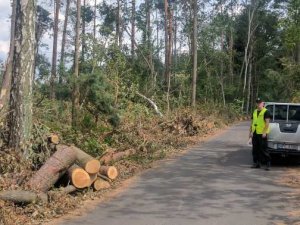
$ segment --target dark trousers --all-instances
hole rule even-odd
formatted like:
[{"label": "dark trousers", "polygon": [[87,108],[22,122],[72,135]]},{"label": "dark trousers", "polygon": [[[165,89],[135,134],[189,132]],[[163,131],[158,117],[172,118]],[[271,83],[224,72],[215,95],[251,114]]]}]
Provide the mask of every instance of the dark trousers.
[{"label": "dark trousers", "polygon": [[253,135],[252,142],[252,150],[253,162],[257,164],[260,163],[266,164],[270,163],[271,159],[269,152],[267,148],[267,137],[263,138],[262,135],[263,134],[258,134],[254,133]]}]

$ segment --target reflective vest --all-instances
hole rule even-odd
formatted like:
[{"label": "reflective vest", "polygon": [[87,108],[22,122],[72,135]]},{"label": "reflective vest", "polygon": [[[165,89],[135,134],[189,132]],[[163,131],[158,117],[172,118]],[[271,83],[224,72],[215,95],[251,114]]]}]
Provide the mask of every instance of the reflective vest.
[{"label": "reflective vest", "polygon": [[[257,108],[256,111],[255,109],[253,113],[252,128],[252,132],[255,132],[256,130],[256,134],[263,134],[263,132],[265,125],[264,115],[267,110],[266,108],[263,108],[259,114],[258,116],[257,114],[257,110],[258,112]],[[270,130],[269,127],[266,133],[268,134]]]}]

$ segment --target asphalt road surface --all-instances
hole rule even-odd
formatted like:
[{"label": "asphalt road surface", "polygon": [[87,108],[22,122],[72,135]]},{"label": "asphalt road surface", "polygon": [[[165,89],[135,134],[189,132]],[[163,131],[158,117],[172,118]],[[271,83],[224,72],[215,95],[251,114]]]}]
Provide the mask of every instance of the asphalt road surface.
[{"label": "asphalt road surface", "polygon": [[289,212],[299,209],[299,198],[291,197],[294,189],[276,184],[274,181],[283,174],[286,169],[280,166],[272,167],[270,172],[262,169],[251,169],[251,148],[246,145],[249,126],[248,123],[243,122],[218,135],[206,142],[193,147],[185,154],[174,160],[166,160],[157,168],[151,169],[142,174],[132,185],[118,196],[110,201],[99,204],[87,214],[63,221],[59,224],[68,225],[157,225],[251,225],[290,224],[297,222],[297,218],[289,216]]}]

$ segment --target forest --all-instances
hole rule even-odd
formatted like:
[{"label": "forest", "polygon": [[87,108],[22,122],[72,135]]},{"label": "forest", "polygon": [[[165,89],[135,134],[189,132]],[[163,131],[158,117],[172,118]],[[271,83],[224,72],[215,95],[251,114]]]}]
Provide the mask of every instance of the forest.
[{"label": "forest", "polygon": [[[255,107],[255,99],[260,96],[264,101],[285,102],[300,102],[300,0],[96,0],[11,0],[10,27],[10,45],[6,60],[0,63],[1,86],[0,107],[0,174],[11,174],[0,178],[0,190],[6,190],[23,184],[53,153],[53,149],[48,146],[47,137],[54,134],[59,136],[61,143],[74,145],[94,157],[99,158],[111,150],[117,152],[135,148],[135,154],[127,159],[136,167],[144,166],[151,161],[163,158],[171,148],[180,148],[196,141],[191,136],[203,137],[213,130],[218,129],[250,114]],[[0,214],[9,222],[8,211],[1,210]],[[13,212],[21,214],[12,205],[8,205]],[[123,164],[119,166],[126,170]]]}]

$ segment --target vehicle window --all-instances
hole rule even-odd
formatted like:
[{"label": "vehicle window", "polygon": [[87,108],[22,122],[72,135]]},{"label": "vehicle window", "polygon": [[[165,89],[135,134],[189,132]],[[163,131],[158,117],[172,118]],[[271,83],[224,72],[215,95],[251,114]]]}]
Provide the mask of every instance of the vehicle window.
[{"label": "vehicle window", "polygon": [[287,105],[275,105],[274,120],[286,120],[287,118]]},{"label": "vehicle window", "polygon": [[271,118],[272,120],[273,118],[273,106],[275,105],[267,105],[266,108],[270,114]]},{"label": "vehicle window", "polygon": [[300,106],[289,106],[289,114],[288,112],[289,119],[288,117],[289,121],[300,121]]}]

